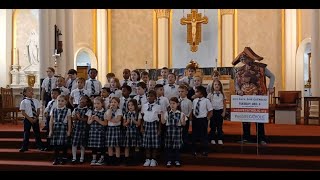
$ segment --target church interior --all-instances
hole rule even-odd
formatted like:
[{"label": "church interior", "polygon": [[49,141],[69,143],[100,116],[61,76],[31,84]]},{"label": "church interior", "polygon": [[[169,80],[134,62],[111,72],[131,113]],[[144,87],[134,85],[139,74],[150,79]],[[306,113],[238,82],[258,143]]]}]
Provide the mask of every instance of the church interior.
[{"label": "church interior", "polygon": [[[208,162],[203,158],[195,160],[189,154],[182,154],[186,170],[199,170],[199,166],[205,171],[287,170],[319,170],[320,154],[319,135],[320,115],[320,74],[316,72],[320,66],[318,50],[320,50],[320,10],[312,9],[0,9],[0,68],[0,85],[1,89],[0,100],[0,169],[15,170],[31,170],[36,167],[40,170],[48,170],[52,167],[51,160],[52,152],[31,151],[24,154],[18,152],[23,136],[23,117],[18,108],[23,98],[22,93],[23,88],[30,86],[34,88],[34,97],[40,100],[41,83],[47,75],[46,71],[48,67],[54,67],[56,76],[67,78],[69,69],[76,69],[78,77],[89,78],[88,71],[92,67],[98,70],[97,78],[103,85],[107,83],[107,73],[114,73],[121,81],[123,69],[147,71],[150,79],[158,80],[162,67],[167,67],[171,72],[183,76],[187,73],[186,66],[193,59],[200,66],[195,73],[202,77],[202,83],[205,87],[212,82],[212,72],[217,69],[221,75],[221,80],[226,96],[228,114],[231,108],[231,96],[236,94],[233,69],[237,67],[231,63],[245,47],[250,47],[259,55],[263,57],[262,61],[275,76],[274,93],[268,95],[269,101],[268,111],[269,121],[266,125],[266,135],[271,142],[262,147],[256,143],[241,145],[235,142],[242,134],[242,123],[230,121],[230,117],[224,120],[225,143],[221,146],[212,148],[213,153],[208,156],[212,161]],[[114,170],[144,170],[142,165],[137,167],[98,167],[97,171],[107,168]],[[55,167],[55,170],[69,169],[86,170],[93,167],[86,165],[75,166],[68,165],[61,167]],[[5,89],[9,90],[11,101],[5,98]],[[158,170],[169,170],[164,166],[160,165]],[[3,111],[8,107],[13,114]],[[255,124],[251,128],[255,135]],[[36,144],[32,140],[29,144]],[[24,163],[17,163],[24,159]],[[270,82],[267,77],[266,82]]]}]

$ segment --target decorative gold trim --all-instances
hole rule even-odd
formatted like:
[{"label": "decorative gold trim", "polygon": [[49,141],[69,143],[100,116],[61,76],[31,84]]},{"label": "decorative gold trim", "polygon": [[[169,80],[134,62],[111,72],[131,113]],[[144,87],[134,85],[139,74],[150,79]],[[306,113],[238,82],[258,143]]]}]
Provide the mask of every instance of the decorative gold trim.
[{"label": "decorative gold trim", "polygon": [[302,35],[301,32],[302,34],[301,19],[301,9],[297,9],[297,14],[296,12],[297,18],[296,16],[297,22],[297,48],[298,48],[300,44],[302,39]]},{"label": "decorative gold trim", "polygon": [[112,56],[112,38],[111,40],[112,36],[111,32],[112,30],[112,22],[111,13],[111,9],[107,9],[107,35],[108,51],[107,50],[108,54],[108,71],[109,73],[112,72],[112,58],[111,60]]},{"label": "decorative gold trim", "polygon": [[238,11],[236,8],[234,11],[233,19],[234,17],[233,22],[234,27],[233,25],[234,36],[233,40],[234,46],[234,58],[236,58],[238,54]]},{"label": "decorative gold trim", "polygon": [[97,56],[97,9],[93,9],[92,11],[93,25],[93,51],[96,56]]},{"label": "decorative gold trim", "polygon": [[[222,67],[222,20],[221,9],[218,9],[218,59],[220,67]],[[218,63],[216,66],[218,67]]]},{"label": "decorative gold trim", "polygon": [[171,9],[155,9],[156,14],[158,19],[161,18],[169,18],[171,11]]},{"label": "decorative gold trim", "polygon": [[158,69],[158,21],[157,17],[156,12],[157,11],[153,10],[153,68]]},{"label": "decorative gold trim", "polygon": [[221,16],[228,14],[233,15],[235,14],[235,9],[221,9]]},{"label": "decorative gold trim", "polygon": [[282,57],[281,61],[282,69],[282,89],[285,90],[285,9],[282,9],[281,12],[281,45]]},{"label": "decorative gold trim", "polygon": [[16,24],[16,18],[18,10],[19,9],[13,9],[12,12],[12,43],[11,58],[11,63],[13,66],[14,60],[14,48],[16,48],[16,35],[17,31],[16,27],[17,29]]},{"label": "decorative gold trim", "polygon": [[173,10],[170,10],[168,26],[169,30],[168,28],[168,42],[169,40],[168,45],[168,68],[172,68],[172,24]]}]

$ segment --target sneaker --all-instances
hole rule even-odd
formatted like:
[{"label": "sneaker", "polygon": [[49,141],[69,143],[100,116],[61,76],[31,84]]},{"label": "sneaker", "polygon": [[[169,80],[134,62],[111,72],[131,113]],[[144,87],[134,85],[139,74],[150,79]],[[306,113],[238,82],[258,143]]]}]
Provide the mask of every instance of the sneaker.
[{"label": "sneaker", "polygon": [[97,163],[96,161],[96,165],[100,165],[98,166],[104,165],[104,158],[100,158],[98,161]]},{"label": "sneaker", "polygon": [[216,144],[215,140],[211,140],[211,144],[215,145]]},{"label": "sneaker", "polygon": [[244,144],[249,143],[249,141],[245,139],[238,141],[239,143]]},{"label": "sneaker", "polygon": [[71,163],[72,161],[72,164],[76,164],[76,159],[72,159]]},{"label": "sneaker", "polygon": [[60,161],[61,166],[62,165],[66,164],[67,160],[67,158],[61,158]]},{"label": "sneaker", "polygon": [[266,145],[267,144],[266,141],[260,141],[261,146],[262,145]]},{"label": "sneaker", "polygon": [[175,161],[175,165],[176,167],[180,167],[181,165],[179,161]]},{"label": "sneaker", "polygon": [[222,140],[218,140],[218,144],[221,145],[223,145],[223,141]]},{"label": "sneaker", "polygon": [[146,159],[144,165],[143,166],[145,167],[150,166],[151,161],[149,160],[151,159]]},{"label": "sneaker", "polygon": [[92,166],[96,165],[97,162],[96,159],[93,159],[90,164]]},{"label": "sneaker", "polygon": [[153,159],[152,158],[150,165],[152,167],[158,166],[157,165],[157,161]]},{"label": "sneaker", "polygon": [[80,159],[79,163],[80,161],[80,164],[83,164],[84,163],[84,159]]},{"label": "sneaker", "polygon": [[166,165],[166,167],[169,167],[167,168],[171,167],[172,163],[171,165],[171,161],[168,161]]}]

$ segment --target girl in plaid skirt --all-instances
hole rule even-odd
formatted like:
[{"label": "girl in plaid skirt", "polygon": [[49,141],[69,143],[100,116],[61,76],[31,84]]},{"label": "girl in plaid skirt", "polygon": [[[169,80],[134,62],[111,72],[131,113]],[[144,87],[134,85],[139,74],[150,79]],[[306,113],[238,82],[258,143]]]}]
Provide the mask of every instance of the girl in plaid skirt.
[{"label": "girl in plaid skirt", "polygon": [[[104,117],[105,111],[103,107],[104,102],[102,97],[97,97],[95,98],[94,99],[94,112],[93,110],[91,114],[89,112],[88,115],[88,123],[90,127],[89,130],[89,134],[88,145],[92,150],[92,160],[90,165],[102,165],[104,164],[105,146],[105,129],[106,121],[104,121]],[[97,161],[97,156],[98,150],[101,154],[101,158]]]},{"label": "girl in plaid skirt", "polygon": [[[50,113],[51,119],[50,117],[49,130],[49,138],[51,138],[50,143],[54,150],[54,160],[53,165],[57,165],[58,163],[63,164],[65,164],[67,159],[67,147],[68,137],[70,137],[71,133],[71,110],[66,107],[67,102],[66,100],[66,96],[62,95],[59,95],[57,99],[58,101],[58,107],[53,109]],[[60,151],[63,151],[63,157],[59,156]]]},{"label": "girl in plaid skirt", "polygon": [[129,163],[129,153],[131,148],[135,149],[136,147],[140,147],[141,145],[141,138],[139,129],[141,122],[142,117],[138,110],[138,105],[137,100],[133,99],[130,99],[128,103],[128,112],[124,117],[124,119],[123,126],[126,127],[126,133],[124,138],[125,154],[125,160],[128,165]]},{"label": "girl in plaid skirt", "polygon": [[148,103],[146,103],[142,105],[141,114],[143,114],[143,125],[141,131],[142,129],[143,135],[143,142],[142,146],[145,148],[146,158],[145,162],[143,166],[149,166],[153,167],[157,166],[156,155],[157,155],[157,151],[160,147],[160,133],[161,129],[159,125],[159,121],[161,117],[161,106],[155,103],[156,96],[156,92],[151,90],[148,94]]},{"label": "girl in plaid skirt", "polygon": [[88,115],[92,113],[90,108],[92,103],[89,97],[85,95],[80,98],[80,103],[78,107],[74,109],[73,113],[72,111],[72,116],[74,124],[73,129],[72,149],[72,154],[73,158],[72,159],[72,163],[76,163],[76,157],[77,147],[80,146],[80,151],[81,155],[80,159],[80,163],[83,163],[84,161],[85,148],[87,141],[87,135],[86,131],[87,129],[87,125]]},{"label": "girl in plaid skirt", "polygon": [[[107,161],[114,165],[119,165],[120,161],[120,155],[121,135],[121,128],[120,128],[122,116],[122,111],[119,107],[120,99],[117,97],[113,97],[111,100],[110,105],[110,109],[107,110],[105,114],[105,118],[107,121],[106,143],[106,147],[108,147],[108,154],[109,156]],[[115,148],[116,159],[113,159],[113,148]]]},{"label": "girl in plaid skirt", "polygon": [[182,147],[183,141],[182,137],[183,127],[186,123],[187,118],[186,117],[184,113],[180,111],[180,107],[178,98],[174,97],[172,97],[169,102],[170,102],[170,109],[171,110],[166,113],[162,113],[162,117],[161,122],[166,125],[166,129],[165,142],[167,167],[171,167],[172,166],[172,162],[174,162],[177,167],[181,166],[180,159],[180,148]]}]

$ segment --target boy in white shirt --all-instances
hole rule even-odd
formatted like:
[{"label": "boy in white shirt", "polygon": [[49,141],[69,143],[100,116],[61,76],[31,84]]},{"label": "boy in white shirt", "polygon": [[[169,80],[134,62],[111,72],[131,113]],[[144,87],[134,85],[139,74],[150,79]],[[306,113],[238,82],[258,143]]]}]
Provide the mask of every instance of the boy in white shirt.
[{"label": "boy in white shirt", "polygon": [[97,77],[98,71],[94,68],[90,68],[92,69],[89,69],[88,73],[90,77],[85,83],[85,87],[84,87],[89,93],[89,97],[93,98],[96,97],[100,96],[100,92],[102,88],[102,85],[100,81],[98,80],[96,80],[96,75]]},{"label": "boy in white shirt", "polygon": [[164,85],[168,84],[168,80],[167,77],[169,73],[169,69],[167,67],[163,67],[161,70],[161,74],[162,78],[157,80],[156,84],[160,84]]},{"label": "boy in white shirt", "polygon": [[172,97],[176,97],[179,98],[178,88],[179,86],[175,84],[176,80],[176,78],[175,74],[171,73],[169,73],[168,76],[168,84],[164,85],[164,95],[168,100],[172,98]]}]

